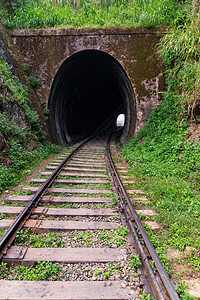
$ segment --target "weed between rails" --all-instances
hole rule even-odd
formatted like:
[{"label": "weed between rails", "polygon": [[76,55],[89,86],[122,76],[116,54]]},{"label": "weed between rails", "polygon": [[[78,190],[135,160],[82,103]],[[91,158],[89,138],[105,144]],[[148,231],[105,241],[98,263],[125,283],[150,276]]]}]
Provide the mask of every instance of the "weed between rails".
[{"label": "weed between rails", "polygon": [[[112,185],[110,184],[99,184],[91,183],[93,184],[88,183],[80,184],[76,184],[70,183],[72,184],[67,184],[53,183],[52,188],[64,188],[69,189],[67,188],[72,189],[85,189],[108,190],[112,190]],[[35,184],[34,186],[36,186]]]},{"label": "weed between rails", "polygon": [[[106,203],[94,203],[90,204],[86,203],[87,204],[81,203],[73,203],[61,204],[51,203],[53,204],[47,203],[39,203],[38,206],[41,207],[46,206],[44,207],[51,208],[56,208],[75,209],[81,208],[88,209],[96,209],[111,208],[115,208],[116,204],[115,202],[110,202]],[[25,207],[27,204],[27,202],[9,202],[9,201],[5,203],[0,203],[0,206],[4,206],[21,207]]]},{"label": "weed between rails", "polygon": [[0,214],[0,220],[9,219],[16,219],[17,216],[16,215],[12,215]]},{"label": "weed between rails", "polygon": [[[104,194],[98,193],[76,193],[76,197],[82,197],[86,198],[85,197],[91,198],[91,197],[107,199],[105,198],[112,198],[114,195],[114,193],[108,193]],[[72,193],[67,193],[61,192],[63,193],[59,193],[59,198],[60,197],[72,197],[75,195]],[[58,196],[58,194],[52,192],[48,193],[48,192],[44,195],[47,196],[51,196],[55,197]],[[27,193],[23,193],[23,194],[27,194],[28,193],[30,195],[30,192],[27,192]]]},{"label": "weed between rails", "polygon": [[36,234],[34,230],[30,228],[26,230],[19,231],[15,240],[15,245],[20,246],[24,246],[36,248],[49,247],[47,248],[68,247],[125,247],[129,246],[129,242],[127,240],[128,231],[126,227],[119,226],[114,230],[107,230],[105,229],[101,231],[100,230],[90,231],[86,231],[80,232],[76,231],[64,233],[58,233],[52,232],[44,234]]},{"label": "weed between rails", "polygon": [[77,281],[88,280],[108,280],[121,279],[126,278],[127,282],[130,282],[131,285],[136,282],[140,281],[140,277],[141,273],[138,269],[138,267],[124,261],[123,265],[115,262],[104,263],[72,264],[60,264],[49,262],[44,262],[38,261],[34,266],[28,267],[21,265],[17,267],[12,266],[8,268],[6,263],[0,263],[0,279],[19,280],[38,280],[56,281],[54,280],[70,281],[79,280]]},{"label": "weed between rails", "polygon": [[1,279],[20,280],[58,280],[61,278],[62,274],[62,266],[51,262],[39,262],[34,266],[36,267],[27,267],[22,265],[14,268],[15,267],[8,268],[6,263],[1,263],[0,268],[0,277]]},{"label": "weed between rails", "polygon": [[[138,269],[141,264],[138,255],[133,255],[127,261],[119,263],[112,262],[108,263],[78,264],[58,264],[50,262],[38,262],[30,268],[22,265],[18,267],[14,267],[8,268],[6,264],[2,263],[0,266],[0,279],[21,280],[96,280],[121,279],[125,277],[128,282],[135,282],[136,278],[139,278],[141,273]],[[22,230],[17,234],[14,245],[38,248],[45,247],[51,248],[52,247],[107,247],[126,247],[130,245],[127,239],[128,232],[127,227],[118,226],[115,230],[108,230],[84,231],[82,232],[76,231],[64,233],[57,233],[53,232],[37,235],[33,229]]]},{"label": "weed between rails", "polygon": [[2,201],[0,204],[0,206],[6,206],[21,207],[25,207],[27,203],[27,202],[18,201],[14,202],[10,201]]},{"label": "weed between rails", "polygon": [[121,217],[120,219],[116,218],[112,220],[111,218],[110,220],[105,216],[62,216],[58,217],[54,216],[48,216],[44,215],[36,216],[38,215],[33,215],[32,219],[44,220],[61,221],[65,221],[90,222],[108,222],[112,221],[115,223],[121,224]]},{"label": "weed between rails", "polygon": [[61,174],[56,178],[58,179],[71,180],[73,183],[73,180],[82,180],[89,181],[93,180],[91,181],[105,180],[109,181],[110,179],[107,175],[107,177],[100,178],[90,177],[86,177],[88,176],[83,177],[76,175],[78,176],[66,176]]}]

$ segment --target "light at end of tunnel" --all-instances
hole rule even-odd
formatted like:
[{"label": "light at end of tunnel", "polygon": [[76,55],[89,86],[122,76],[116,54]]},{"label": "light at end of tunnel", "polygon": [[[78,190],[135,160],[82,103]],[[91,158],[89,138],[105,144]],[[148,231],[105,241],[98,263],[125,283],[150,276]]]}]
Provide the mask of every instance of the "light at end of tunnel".
[{"label": "light at end of tunnel", "polygon": [[125,123],[125,115],[124,114],[120,114],[120,116],[119,114],[116,121],[116,125],[119,127],[123,127]]}]

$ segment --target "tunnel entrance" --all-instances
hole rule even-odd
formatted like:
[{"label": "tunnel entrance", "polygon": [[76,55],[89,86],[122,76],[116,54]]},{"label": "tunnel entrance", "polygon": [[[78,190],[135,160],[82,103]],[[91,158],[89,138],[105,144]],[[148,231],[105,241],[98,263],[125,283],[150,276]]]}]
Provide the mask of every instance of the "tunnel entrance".
[{"label": "tunnel entrance", "polygon": [[98,50],[84,50],[74,54],[65,61],[61,66],[56,75],[51,89],[48,107],[50,112],[49,119],[49,125],[55,142],[59,144],[65,144],[78,139],[94,134],[100,127],[109,122],[115,124],[118,114],[125,114],[125,125],[120,133],[120,138],[122,142],[126,140],[130,130],[134,133],[136,116],[135,101],[134,93],[131,84],[125,71],[118,61],[108,54]]}]

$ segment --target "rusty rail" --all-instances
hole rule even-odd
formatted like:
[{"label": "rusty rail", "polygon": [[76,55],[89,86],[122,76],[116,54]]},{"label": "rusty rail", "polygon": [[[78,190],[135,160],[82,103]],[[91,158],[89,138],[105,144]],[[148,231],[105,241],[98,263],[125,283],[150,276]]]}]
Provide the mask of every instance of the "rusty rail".
[{"label": "rusty rail", "polygon": [[[120,203],[122,208],[124,212],[128,223],[142,260],[144,264],[146,271],[149,276],[152,286],[151,286],[156,298],[157,299],[161,300],[167,299],[176,300],[180,299],[170,279],[169,278],[167,273],[147,234],[133,206],[129,198],[117,171],[112,158],[110,148],[110,143],[111,137],[110,137],[107,144],[106,151],[107,153],[108,167],[112,176],[115,187],[117,190],[120,199]],[[145,244],[148,251],[148,254],[154,262],[158,272],[160,280],[156,278],[156,277],[149,263],[149,260],[140,242],[140,240],[136,232],[135,227],[131,219],[131,215],[132,216]],[[129,211],[127,211],[127,206]]]},{"label": "rusty rail", "polygon": [[58,175],[63,167],[78,150],[94,137],[90,137],[73,150],[67,157],[58,167],[51,175],[42,186],[36,193],[26,206],[24,209],[15,220],[12,225],[11,225],[3,236],[0,240],[0,261],[15,237],[16,232],[20,230],[22,228],[23,224],[25,221],[30,215],[32,211],[32,210],[37,204],[40,200],[42,196],[45,192],[51,185],[56,176]]}]

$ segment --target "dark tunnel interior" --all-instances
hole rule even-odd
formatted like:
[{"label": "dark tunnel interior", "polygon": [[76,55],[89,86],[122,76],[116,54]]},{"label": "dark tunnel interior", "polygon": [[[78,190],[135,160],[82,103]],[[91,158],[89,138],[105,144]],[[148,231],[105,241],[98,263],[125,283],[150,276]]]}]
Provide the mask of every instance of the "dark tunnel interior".
[{"label": "dark tunnel interior", "polygon": [[50,126],[55,142],[59,144],[65,144],[78,139],[93,135],[104,124],[115,124],[117,116],[122,113],[125,114],[125,125],[120,134],[124,139],[127,136],[130,124],[130,103],[135,103],[135,100],[131,84],[122,66],[111,56],[104,52],[96,50],[84,50],[75,54],[70,57],[62,64],[55,77],[51,90],[48,107],[50,111]]}]

